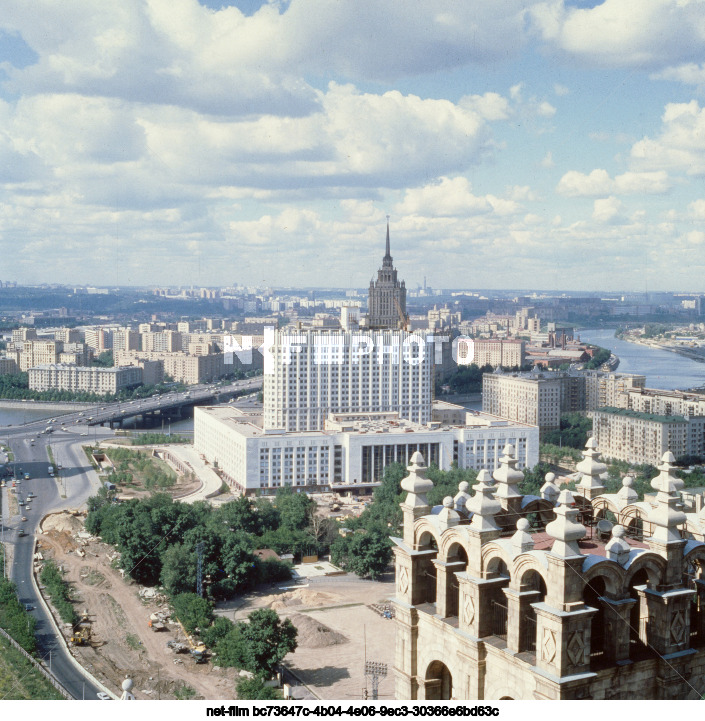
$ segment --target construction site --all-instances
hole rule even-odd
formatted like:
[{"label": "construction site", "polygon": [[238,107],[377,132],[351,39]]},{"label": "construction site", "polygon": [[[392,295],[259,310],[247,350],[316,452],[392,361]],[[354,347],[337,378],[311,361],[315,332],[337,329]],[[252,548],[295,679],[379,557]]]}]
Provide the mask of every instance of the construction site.
[{"label": "construction site", "polygon": [[[76,625],[57,623],[77,660],[99,681],[115,692],[127,674],[133,679],[136,698],[171,699],[198,698],[213,700],[234,698],[238,669],[221,668],[198,639],[190,637],[171,613],[167,597],[157,589],[140,586],[122,573],[116,562],[118,555],[113,547],[84,531],[83,513],[66,511],[49,515],[43,520],[35,552],[35,575],[39,573],[44,560],[53,559],[71,589],[71,597],[79,619]],[[365,676],[365,661],[371,660],[392,666],[395,634],[388,601],[394,592],[393,579],[382,582],[363,581],[349,575],[319,576],[311,564],[311,577],[299,574],[298,580],[263,587],[218,606],[215,613],[240,621],[257,608],[272,608],[283,618],[290,618],[298,630],[298,648],[283,661],[294,698],[360,699],[371,693],[371,678]],[[393,698],[392,676],[377,679],[379,698]],[[305,565],[296,569],[307,574]]]}]

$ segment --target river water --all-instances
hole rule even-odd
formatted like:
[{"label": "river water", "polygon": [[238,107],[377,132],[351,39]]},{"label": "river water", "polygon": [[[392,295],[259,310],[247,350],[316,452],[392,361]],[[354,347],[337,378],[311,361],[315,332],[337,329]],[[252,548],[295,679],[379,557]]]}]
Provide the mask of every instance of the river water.
[{"label": "river water", "polygon": [[579,331],[580,340],[601,346],[609,349],[621,359],[616,372],[645,374],[647,387],[665,389],[686,389],[705,386],[705,364],[669,351],[661,350],[638,344],[623,341],[614,337],[615,329],[588,329]]}]

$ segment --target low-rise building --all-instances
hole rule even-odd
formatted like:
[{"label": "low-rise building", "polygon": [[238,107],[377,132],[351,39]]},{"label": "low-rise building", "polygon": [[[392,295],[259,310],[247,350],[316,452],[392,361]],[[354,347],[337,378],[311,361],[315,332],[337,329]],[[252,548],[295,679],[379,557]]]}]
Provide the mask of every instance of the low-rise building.
[{"label": "low-rise building", "polygon": [[278,487],[290,486],[303,491],[337,491],[362,492],[380,484],[385,466],[397,462],[407,464],[414,452],[420,450],[442,469],[449,469],[454,461],[462,468],[496,468],[503,447],[509,442],[517,448],[520,467],[533,466],[538,462],[538,428],[480,413],[468,417],[467,424],[457,427],[444,426],[438,422],[420,424],[400,418],[395,412],[329,414],[322,430],[295,432],[262,429],[259,417],[230,406],[195,407],[194,414],[194,447],[211,463],[219,468],[230,485],[241,493],[274,493]]}]

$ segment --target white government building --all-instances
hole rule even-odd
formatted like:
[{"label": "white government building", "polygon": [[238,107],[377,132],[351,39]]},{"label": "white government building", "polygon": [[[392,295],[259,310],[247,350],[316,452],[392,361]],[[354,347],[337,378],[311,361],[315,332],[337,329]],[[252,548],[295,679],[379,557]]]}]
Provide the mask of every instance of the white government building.
[{"label": "white government building", "polygon": [[398,461],[406,466],[414,452],[419,451],[432,463],[447,471],[455,461],[460,468],[493,469],[498,467],[502,449],[508,444],[516,447],[519,468],[532,467],[539,461],[538,428],[482,413],[468,413],[465,425],[451,426],[432,421],[424,425],[403,419],[395,412],[330,414],[321,430],[296,432],[273,429],[267,430],[258,425],[259,415],[227,406],[195,407],[194,414],[194,443],[196,450],[221,471],[223,476],[235,490],[246,494],[274,493],[280,487],[288,485],[304,491],[330,491],[364,493],[380,483],[385,465]]}]

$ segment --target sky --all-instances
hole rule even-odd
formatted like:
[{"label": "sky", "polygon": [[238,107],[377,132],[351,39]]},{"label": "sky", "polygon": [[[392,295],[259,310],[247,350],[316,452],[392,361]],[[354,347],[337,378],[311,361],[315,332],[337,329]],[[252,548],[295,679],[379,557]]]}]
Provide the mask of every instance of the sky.
[{"label": "sky", "polygon": [[113,3],[90,0],[3,0],[0,16],[0,280],[99,285],[334,287],[365,288],[381,263],[388,220],[395,265],[411,290],[426,281],[433,288],[705,292],[705,0],[374,0],[122,0]]}]

